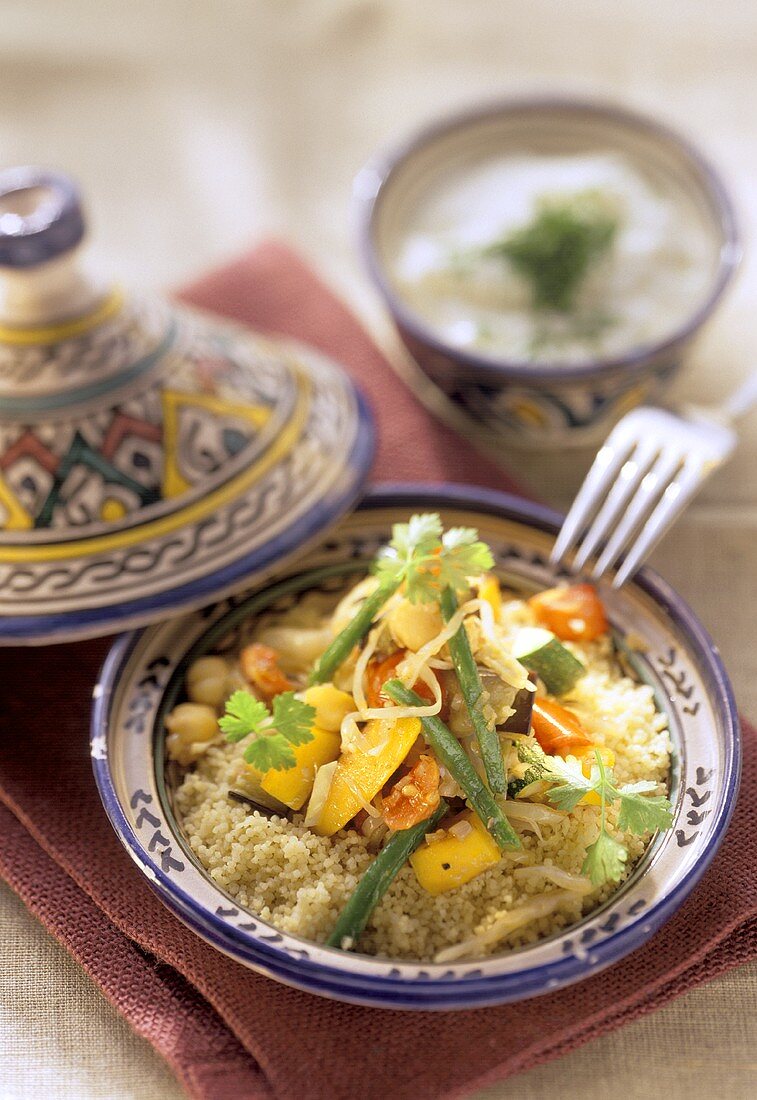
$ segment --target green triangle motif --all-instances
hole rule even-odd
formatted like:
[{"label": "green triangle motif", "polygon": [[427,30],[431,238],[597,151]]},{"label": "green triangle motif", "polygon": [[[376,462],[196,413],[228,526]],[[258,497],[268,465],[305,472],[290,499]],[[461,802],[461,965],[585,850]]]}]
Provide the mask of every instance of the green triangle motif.
[{"label": "green triangle motif", "polygon": [[77,432],[66,455],[62,458],[49,493],[35,520],[35,528],[46,528],[50,526],[56,508],[62,501],[61,492],[66,479],[76,466],[86,466],[102,476],[107,483],[123,487],[134,493],[139,498],[142,508],[161,499],[160,489],[156,486],[150,487],[144,486],[119,470],[100,454],[91,448],[84,438]]}]

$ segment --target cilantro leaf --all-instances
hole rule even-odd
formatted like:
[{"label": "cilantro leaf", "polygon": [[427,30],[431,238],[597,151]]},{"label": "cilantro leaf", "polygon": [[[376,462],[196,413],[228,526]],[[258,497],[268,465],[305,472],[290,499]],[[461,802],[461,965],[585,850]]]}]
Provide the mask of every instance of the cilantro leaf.
[{"label": "cilantro leaf", "polygon": [[392,538],[389,545],[401,559],[408,560],[415,554],[426,555],[431,554],[442,539],[442,523],[438,513],[426,513],[412,515],[408,524],[394,524],[392,530]]},{"label": "cilantro leaf", "polygon": [[581,799],[595,789],[595,782],[572,769],[559,757],[549,757],[540,749],[536,749],[521,744],[518,748],[519,759],[529,764],[535,778],[554,784],[547,793],[547,798],[557,808],[568,812],[572,811]]},{"label": "cilantro leaf", "polygon": [[404,593],[411,603],[439,602],[444,591],[449,588],[456,592],[468,589],[468,578],[479,575],[493,566],[493,559],[489,548],[478,539],[478,533],[473,528],[454,528],[444,534],[440,516],[436,513],[414,514],[406,524],[394,524],[390,543],[380,551],[372,566],[372,571],[379,581],[379,585],[362,603],[351,620],[336,636],[318,660],[310,675],[310,683],[322,683],[332,678],[334,673],[370,629],[374,620],[389,599],[404,583]]},{"label": "cilantro leaf", "polygon": [[615,793],[620,794],[632,794],[650,792],[656,789],[658,785],[657,783],[649,780],[642,780],[630,784],[626,784]]},{"label": "cilantro leaf", "polygon": [[252,733],[258,732],[263,722],[269,718],[269,712],[265,704],[254,698],[248,691],[236,690],[226,702],[226,713],[219,721],[219,726],[229,742],[237,742]]},{"label": "cilantro leaf", "polygon": [[438,513],[414,514],[407,524],[393,524],[392,537],[389,543],[379,554],[374,564],[374,571],[382,583],[398,585],[407,578],[409,589],[413,583],[415,566],[421,562],[427,563],[434,557],[441,543],[442,533],[442,524]]},{"label": "cilantro leaf", "polygon": [[451,587],[455,592],[468,588],[468,578],[487,571],[493,567],[494,561],[489,547],[478,539],[478,531],[472,528],[450,528],[442,537],[442,551],[439,558],[440,571],[439,582],[442,586]]},{"label": "cilantro leaf", "polygon": [[440,517],[436,514],[414,515],[408,524],[396,524],[393,529],[393,537],[386,552],[376,562],[376,571],[381,578],[395,577],[405,581],[407,598],[413,603],[431,602],[439,599],[443,590],[448,587],[457,592],[467,589],[469,577],[485,572],[494,565],[490,548],[479,540],[477,531],[472,528],[452,528],[443,533]]},{"label": "cilantro leaf", "polygon": [[587,847],[586,854],[582,868],[582,874],[588,875],[592,883],[596,888],[608,882],[618,882],[622,877],[625,869],[628,853],[624,846],[607,832],[603,824],[602,829],[596,841]]},{"label": "cilantro leaf", "polygon": [[238,742],[251,734],[254,738],[244,751],[244,760],[261,772],[272,770],[285,770],[295,765],[296,759],[292,746],[304,744],[313,739],[312,726],[315,719],[315,708],[294,697],[294,692],[281,693],[273,701],[273,715],[269,711],[268,707],[247,691],[235,691],[226,704],[226,712],[218,724],[229,742]]},{"label": "cilantro leaf", "polygon": [[289,744],[298,745],[307,743],[313,739],[312,727],[315,721],[316,712],[314,707],[296,698],[292,691],[277,695],[273,701],[273,727]]},{"label": "cilantro leaf", "polygon": [[605,764],[599,751],[595,753],[597,762],[590,779],[575,771],[559,757],[552,757],[531,746],[518,745],[518,755],[521,760],[528,763],[540,780],[553,784],[547,793],[548,800],[558,809],[569,812],[573,810],[587,793],[596,793],[600,799],[600,834],[597,840],[587,848],[583,872],[589,875],[593,884],[597,886],[609,881],[616,882],[622,877],[628,854],[623,844],[611,836],[606,827],[606,806],[616,801],[620,803],[618,827],[621,831],[642,835],[660,829],[668,829],[672,826],[673,816],[669,800],[663,796],[649,796],[648,792],[656,789],[657,784],[650,781],[641,781],[618,788],[613,783],[612,772]]},{"label": "cilantro leaf", "polygon": [[[574,780],[561,781],[547,792],[547,796],[550,802],[558,809],[569,812],[573,810],[585,795],[594,789],[589,779],[582,782],[577,775]],[[549,781],[551,777],[543,776],[541,777]]]},{"label": "cilantro leaf", "polygon": [[669,800],[663,796],[646,796],[625,787],[619,790],[620,806],[618,825],[621,830],[640,835],[660,829],[665,830],[671,827],[673,819],[672,809]]},{"label": "cilantro leaf", "polygon": [[428,561],[423,563],[417,563],[407,570],[405,581],[405,594],[412,604],[427,603],[439,601],[442,590],[439,579],[441,571],[438,554]]},{"label": "cilantro leaf", "polygon": [[244,760],[261,772],[266,772],[270,770],[285,770],[294,766],[296,762],[295,755],[289,743],[281,733],[275,732],[257,737],[244,751]]}]

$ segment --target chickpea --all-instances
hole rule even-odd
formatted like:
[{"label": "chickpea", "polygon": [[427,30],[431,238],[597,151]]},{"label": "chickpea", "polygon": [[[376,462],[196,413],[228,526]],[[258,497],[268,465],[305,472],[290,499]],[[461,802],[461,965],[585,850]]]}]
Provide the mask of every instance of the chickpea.
[{"label": "chickpea", "polygon": [[280,667],[287,673],[297,673],[308,670],[333,639],[329,626],[315,627],[306,627],[279,625],[262,630],[255,640],[278,651]]},{"label": "chickpea", "polygon": [[180,703],[165,719],[165,725],[169,732],[166,742],[169,757],[184,766],[194,763],[204,752],[219,733],[219,729],[215,710],[206,704],[192,703]]},{"label": "chickpea", "polygon": [[303,700],[316,709],[315,725],[327,731],[334,732],[340,732],[342,721],[347,714],[355,710],[355,703],[353,698],[349,693],[340,690],[330,683],[325,683],[310,687],[303,693]]},{"label": "chickpea", "polygon": [[224,688],[224,703],[236,690],[250,691],[250,685],[238,666],[232,666],[228,671],[225,679]]},{"label": "chickpea", "polygon": [[192,702],[217,708],[223,705],[227,697],[227,680],[229,669],[225,660],[217,656],[207,656],[199,658],[193,662],[187,673],[186,680],[187,692]]},{"label": "chickpea", "polygon": [[444,625],[440,609],[436,603],[414,604],[404,598],[389,615],[389,627],[393,638],[398,646],[417,652],[424,645],[440,633]]}]

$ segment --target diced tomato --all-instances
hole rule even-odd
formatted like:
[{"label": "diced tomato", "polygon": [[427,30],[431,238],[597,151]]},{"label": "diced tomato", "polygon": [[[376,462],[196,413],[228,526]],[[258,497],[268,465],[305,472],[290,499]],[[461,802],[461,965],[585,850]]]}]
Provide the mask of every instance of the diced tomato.
[{"label": "diced tomato", "polygon": [[565,757],[569,755],[581,757],[595,747],[583,728],[579,719],[573,712],[550,700],[540,698],[533,701],[532,724],[535,736],[544,753]]},{"label": "diced tomato", "polygon": [[382,815],[388,827],[394,831],[407,829],[420,822],[429,818],[440,804],[439,786],[440,782],[440,770],[434,757],[422,754],[413,768],[396,782],[392,790],[383,800]]},{"label": "diced tomato", "polygon": [[[368,663],[366,674],[366,698],[370,708],[392,705],[391,701],[381,694],[382,689],[387,680],[392,679],[398,666],[406,656],[407,650],[400,649],[381,661],[373,660]],[[432,690],[423,680],[417,680],[413,689],[426,702],[433,703],[434,697]],[[446,705],[443,692],[442,705],[442,713]]]},{"label": "diced tomato", "polygon": [[544,591],[530,598],[528,602],[539,622],[553,632],[561,641],[591,641],[603,634],[609,629],[604,607],[594,587],[589,584],[580,584],[567,587],[558,587]]},{"label": "diced tomato", "polygon": [[256,687],[268,700],[281,693],[294,690],[295,685],[289,680],[279,667],[279,655],[276,650],[258,643],[254,643],[245,647],[240,654],[240,667],[246,679]]},{"label": "diced tomato", "polygon": [[369,707],[374,708],[388,705],[389,701],[380,694],[383,685],[392,675],[405,656],[405,650],[399,650],[382,660],[372,659],[368,664],[366,672],[366,697]]}]

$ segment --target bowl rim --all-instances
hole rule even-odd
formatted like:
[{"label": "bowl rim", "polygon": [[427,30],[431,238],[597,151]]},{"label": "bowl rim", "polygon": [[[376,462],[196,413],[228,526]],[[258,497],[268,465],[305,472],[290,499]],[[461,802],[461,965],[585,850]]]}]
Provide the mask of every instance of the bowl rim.
[{"label": "bowl rim", "polygon": [[[722,717],[726,736],[721,798],[702,857],[674,889],[642,911],[616,932],[591,947],[591,958],[577,954],[509,973],[446,978],[433,972],[443,969],[439,964],[427,964],[428,977],[414,979],[359,973],[306,958],[294,958],[282,949],[228,923],[199,904],[155,863],[130,825],[120,803],[111,773],[107,752],[97,751],[108,731],[111,701],[120,673],[147,628],[120,635],[107,655],[93,693],[90,738],[94,777],[106,813],[121,842],[161,899],[184,923],[221,952],[277,980],[320,995],[349,1002],[389,1008],[436,1010],[461,1009],[509,1002],[550,992],[593,975],[640,947],[672,916],[704,874],[722,841],[734,809],[741,773],[741,749],[739,719],[731,686],[718,651],[704,627],[683,599],[656,573],[644,567],[633,580],[688,636],[714,686],[713,704]],[[555,533],[562,517],[550,509],[505,493],[471,486],[385,483],[368,493],[358,509],[437,507],[466,508],[529,525],[545,533]]]},{"label": "bowl rim", "polygon": [[[357,226],[358,247],[370,277],[398,327],[437,354],[455,360],[480,381],[495,383],[507,379],[533,383],[566,382],[590,378],[598,374],[640,373],[651,360],[670,353],[690,339],[710,317],[739,268],[743,254],[742,235],[732,199],[717,168],[696,145],[676,129],[644,113],[610,101],[564,95],[510,97],[464,108],[422,126],[396,145],[380,152],[357,173],[353,185],[353,201]],[[619,355],[564,364],[490,357],[447,343],[414,311],[408,307],[392,284],[375,243],[375,226],[379,210],[394,175],[423,148],[442,137],[497,117],[553,111],[556,115],[583,116],[644,133],[677,150],[690,162],[705,193],[714,201],[713,221],[721,236],[717,269],[709,292],[695,310],[670,335]]]}]

